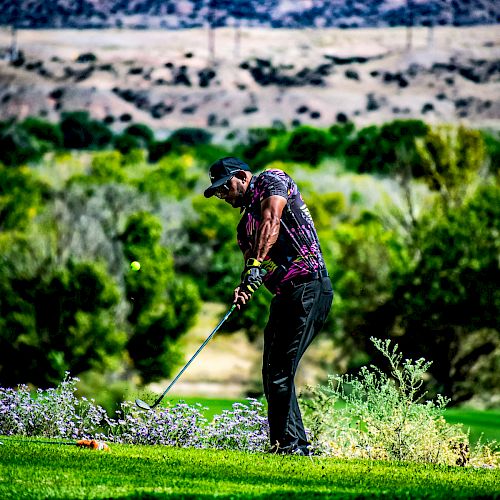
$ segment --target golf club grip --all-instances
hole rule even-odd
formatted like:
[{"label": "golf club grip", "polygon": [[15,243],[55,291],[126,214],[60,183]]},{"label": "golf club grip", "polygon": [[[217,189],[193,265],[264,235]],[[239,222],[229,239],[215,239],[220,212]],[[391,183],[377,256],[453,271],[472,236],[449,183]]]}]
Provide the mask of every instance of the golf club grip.
[{"label": "golf club grip", "polygon": [[171,388],[182,375],[192,362],[215,334],[232,313],[236,307],[234,303],[216,327],[186,364],[169,385],[162,394],[158,400],[154,403],[153,408],[163,399],[163,397],[167,394]]}]

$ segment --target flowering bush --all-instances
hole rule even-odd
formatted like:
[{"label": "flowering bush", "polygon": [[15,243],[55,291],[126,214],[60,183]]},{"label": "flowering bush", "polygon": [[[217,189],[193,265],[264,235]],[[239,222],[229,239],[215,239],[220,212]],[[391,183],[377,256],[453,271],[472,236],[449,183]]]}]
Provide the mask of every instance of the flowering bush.
[{"label": "flowering bush", "polygon": [[79,399],[75,395],[77,378],[70,378],[67,373],[65,378],[58,387],[49,389],[45,391],[38,389],[34,395],[26,385],[19,386],[17,390],[0,388],[0,434],[11,435],[57,437],[76,439],[89,438],[110,422],[106,413],[102,407],[95,405],[94,401],[83,397]]},{"label": "flowering bush", "polygon": [[232,411],[224,410],[221,415],[216,415],[211,424],[207,427],[205,435],[205,441],[208,447],[220,449],[226,449],[263,452],[267,450],[269,441],[269,430],[267,418],[264,415],[264,409],[262,403],[252,398],[248,398],[249,404],[245,405],[240,403],[234,403]]},{"label": "flowering bush", "polygon": [[80,398],[75,397],[77,378],[70,378],[67,372],[66,377],[58,387],[44,391],[39,389],[33,394],[25,384],[15,389],[0,388],[0,435],[40,436],[75,439],[90,438],[105,440],[120,443],[202,448],[235,449],[245,451],[264,451],[268,441],[268,431],[267,420],[264,416],[263,405],[255,399],[249,399],[249,404],[234,403],[232,411],[226,411],[214,417],[213,421],[209,423],[202,413],[203,407],[199,404],[192,406],[183,403],[167,408],[161,408],[155,411],[147,411],[139,409],[131,402],[127,401],[122,403],[114,418],[110,418],[102,407],[84,397]]},{"label": "flowering bush", "polygon": [[202,406],[194,407],[182,403],[170,408],[162,408],[157,411],[140,410],[132,402],[123,402],[121,406],[121,410],[117,412],[120,416],[115,420],[111,421],[109,427],[110,432],[106,439],[122,443],[152,445],[156,444],[183,447],[188,446],[198,448],[204,447],[204,431],[207,421],[200,412]]}]

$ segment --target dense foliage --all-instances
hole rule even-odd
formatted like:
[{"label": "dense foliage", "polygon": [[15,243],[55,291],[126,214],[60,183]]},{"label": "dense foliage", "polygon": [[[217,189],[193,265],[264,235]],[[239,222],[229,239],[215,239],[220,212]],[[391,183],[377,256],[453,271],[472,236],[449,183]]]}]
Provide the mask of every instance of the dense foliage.
[{"label": "dense foliage", "polygon": [[[339,352],[330,371],[352,370],[380,356],[369,341],[369,337],[395,338],[409,356],[431,358],[429,389],[445,394],[454,402],[482,397],[485,404],[496,404],[500,355],[498,282],[499,224],[498,134],[459,127],[432,126],[417,120],[404,120],[358,129],[351,123],[338,123],[327,129],[300,127],[289,130],[282,126],[231,133],[219,144],[203,129],[179,129],[161,141],[143,124],[131,124],[118,134],[83,112],[66,113],[58,124],[35,118],[0,125],[0,381],[9,385],[28,382],[38,385],[59,380],[66,370],[79,375],[92,371],[139,375],[142,382],[153,381],[172,373],[181,358],[179,339],[195,319],[201,300],[230,302],[241,271],[242,259],[234,238],[239,213],[227,205],[200,195],[207,184],[207,166],[219,156],[239,155],[257,171],[273,166],[288,171],[297,181],[315,219],[336,294],[333,310],[324,333],[335,340]],[[233,315],[224,328],[229,331],[244,328],[252,339],[259,337],[266,322],[269,294],[262,289],[242,314]],[[132,260],[142,263],[139,272],[130,269]]]}]

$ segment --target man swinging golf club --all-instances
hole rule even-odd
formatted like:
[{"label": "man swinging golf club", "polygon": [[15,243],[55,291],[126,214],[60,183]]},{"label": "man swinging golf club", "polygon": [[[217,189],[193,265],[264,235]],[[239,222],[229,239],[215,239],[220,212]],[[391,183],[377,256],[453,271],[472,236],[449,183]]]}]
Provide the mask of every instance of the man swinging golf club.
[{"label": "man swinging golf club", "polygon": [[277,453],[307,455],[310,451],[296,396],[294,379],[298,364],[305,351],[322,327],[331,308],[333,293],[313,221],[296,184],[285,172],[275,169],[265,171],[259,175],[253,175],[248,165],[238,158],[227,157],[218,160],[210,167],[209,174],[212,185],[203,192],[206,197],[216,196],[241,211],[242,217],[237,228],[237,238],[245,262],[239,286],[234,290],[234,303],[239,309],[250,300],[254,292],[263,284],[274,294],[271,304],[269,319],[264,332],[263,383],[268,406],[268,417],[270,429],[271,450]]}]

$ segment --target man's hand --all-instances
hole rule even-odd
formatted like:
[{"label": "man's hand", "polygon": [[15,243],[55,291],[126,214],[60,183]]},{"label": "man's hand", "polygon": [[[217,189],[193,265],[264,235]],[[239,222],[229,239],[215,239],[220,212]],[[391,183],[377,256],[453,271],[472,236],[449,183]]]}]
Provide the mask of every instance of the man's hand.
[{"label": "man's hand", "polygon": [[238,305],[238,309],[249,301],[253,294],[263,283],[263,277],[267,274],[265,270],[261,268],[261,262],[252,258],[247,260],[246,264],[241,277],[241,282],[234,292],[234,302]]}]

